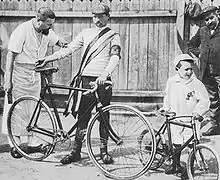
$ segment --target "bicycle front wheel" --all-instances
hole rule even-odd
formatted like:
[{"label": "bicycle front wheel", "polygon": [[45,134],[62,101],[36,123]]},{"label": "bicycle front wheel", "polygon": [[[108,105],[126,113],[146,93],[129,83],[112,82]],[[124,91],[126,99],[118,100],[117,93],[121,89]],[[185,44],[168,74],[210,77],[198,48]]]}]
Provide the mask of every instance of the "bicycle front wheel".
[{"label": "bicycle front wheel", "polygon": [[42,160],[48,156],[52,151],[54,149],[55,143],[56,125],[52,114],[49,108],[45,102],[34,97],[28,96],[24,96],[17,99],[12,105],[9,111],[7,122],[8,132],[10,139],[14,146],[21,155],[27,159],[37,161]]},{"label": "bicycle front wheel", "polygon": [[[135,108],[123,105],[115,104],[103,108],[102,111],[103,113],[98,112],[91,120],[87,130],[87,136],[86,136],[88,152],[90,157],[93,162],[101,171],[104,175],[110,178],[122,180],[127,179],[133,179],[137,178],[143,174],[149,169],[152,162],[154,158],[156,147],[155,138],[153,129],[150,124],[142,113]],[[143,149],[140,149],[139,140],[140,136],[143,131],[148,131],[151,144],[151,148],[149,148],[147,152],[144,160],[145,164],[143,165],[142,161],[140,160],[145,152]],[[108,151],[112,158],[113,158],[113,162],[110,164],[105,164],[100,157],[100,146],[103,146],[103,142],[107,143]],[[99,137],[102,130],[100,128],[100,122],[107,121],[102,117],[102,113],[107,114],[104,118],[109,117],[109,127],[106,131],[111,136],[108,138]],[[104,128],[106,129],[106,125]]]},{"label": "bicycle front wheel", "polygon": [[213,148],[208,145],[203,144],[199,144],[196,148],[196,152],[195,154],[193,150],[189,155],[189,156],[187,164],[187,170],[189,178],[193,180],[218,180],[220,175],[219,168],[220,163],[218,154]]}]

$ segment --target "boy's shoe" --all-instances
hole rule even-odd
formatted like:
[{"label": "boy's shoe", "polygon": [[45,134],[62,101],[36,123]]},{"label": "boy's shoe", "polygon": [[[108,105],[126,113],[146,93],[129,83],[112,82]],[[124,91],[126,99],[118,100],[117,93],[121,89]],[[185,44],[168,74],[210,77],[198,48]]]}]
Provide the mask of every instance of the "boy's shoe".
[{"label": "boy's shoe", "polygon": [[180,166],[175,167],[177,166],[172,166],[172,167],[166,170],[165,173],[165,174],[170,175],[171,174],[182,173],[183,168],[184,167]]},{"label": "boy's shoe", "polygon": [[71,152],[71,153],[67,155],[62,159],[61,160],[60,162],[63,164],[69,164],[73,162],[76,162],[81,160],[81,156],[80,152],[74,151]]},{"label": "boy's shoe", "polygon": [[182,179],[180,180],[188,180],[189,178],[187,172],[187,170],[185,168],[181,174],[180,178]]}]

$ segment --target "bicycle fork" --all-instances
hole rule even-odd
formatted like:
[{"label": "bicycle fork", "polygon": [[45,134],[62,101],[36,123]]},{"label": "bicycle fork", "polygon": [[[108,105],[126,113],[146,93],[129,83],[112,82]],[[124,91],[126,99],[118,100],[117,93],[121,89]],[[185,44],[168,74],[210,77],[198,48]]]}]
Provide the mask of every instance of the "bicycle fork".
[{"label": "bicycle fork", "polygon": [[111,139],[117,144],[115,145],[120,145],[124,142],[123,141],[114,131],[109,123],[108,119],[102,110],[102,105],[100,102],[96,105],[98,106],[96,107],[98,112],[99,112],[101,116],[101,120],[102,119],[104,123],[104,127],[106,130]]},{"label": "bicycle fork", "polygon": [[[208,166],[202,153],[201,151],[202,150],[197,149],[197,145],[199,142],[197,135],[196,130],[195,120],[192,119],[193,134],[195,138],[193,142],[193,150],[195,158],[196,163],[199,168],[200,171],[204,170],[208,170]],[[202,162],[200,165],[200,161]],[[196,151],[198,150],[198,152]]]}]

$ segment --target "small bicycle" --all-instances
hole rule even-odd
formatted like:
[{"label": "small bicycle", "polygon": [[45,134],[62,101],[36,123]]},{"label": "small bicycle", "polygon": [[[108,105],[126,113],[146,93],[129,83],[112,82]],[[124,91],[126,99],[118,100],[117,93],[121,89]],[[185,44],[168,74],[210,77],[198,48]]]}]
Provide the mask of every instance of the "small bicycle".
[{"label": "small bicycle", "polygon": [[[206,144],[201,144],[199,139],[197,135],[195,121],[191,116],[178,116],[173,112],[167,112],[157,112],[164,117],[165,117],[165,121],[158,130],[154,130],[156,138],[156,154],[153,162],[150,168],[151,170],[155,170],[159,168],[166,161],[171,161],[172,159],[178,152],[175,152],[174,151],[172,144],[171,134],[171,130],[170,126],[173,125],[184,127],[192,129],[193,134],[185,143],[181,145],[179,152],[182,152],[187,146],[191,149],[186,166],[187,166],[187,172],[189,179],[194,180],[218,180],[220,176],[219,165],[220,165],[219,156],[217,152],[210,146]],[[145,157],[148,157],[148,151],[151,152],[151,140],[149,139],[151,132],[148,132],[148,130],[144,130],[141,134],[139,138],[140,149],[141,155],[141,160],[144,165],[145,163]],[[183,119],[183,117],[186,121],[182,122],[177,120]],[[186,119],[189,119],[188,124]],[[168,133],[165,135],[166,131]]]},{"label": "small bicycle", "polygon": [[[100,102],[97,91],[97,84],[93,83],[94,87],[90,89],[76,88],[69,86],[60,85],[49,82],[50,74],[57,72],[59,68],[51,67],[50,68],[36,69],[36,72],[41,73],[45,80],[45,86],[43,89],[39,98],[28,96],[21,97],[15,100],[10,109],[7,123],[9,136],[14,146],[21,155],[29,160],[40,161],[49,156],[57,145],[63,142],[69,141],[75,135],[75,131],[78,123],[81,119],[76,120],[67,132],[64,129],[54,99],[54,94],[52,93],[52,89],[62,89],[78,91],[82,92],[82,95],[85,96],[89,93],[93,93],[95,97],[93,105],[86,110],[85,114],[95,106],[96,111],[89,123],[86,134],[86,143],[89,156],[94,164],[99,168],[104,175],[113,179],[127,179],[132,180],[139,177],[149,169],[154,158],[156,147],[156,141],[153,128],[146,118],[141,112],[134,108],[129,106],[118,104],[113,104],[103,107]],[[99,121],[104,121],[104,126],[109,135],[107,142],[109,154],[113,157],[113,164],[104,164],[99,156],[101,140],[99,133]],[[139,149],[139,143],[138,139],[143,131],[151,132],[148,138],[151,140],[150,150],[147,152],[149,156],[145,160],[145,165],[140,160],[140,154],[143,154],[146,150]],[[105,114],[108,113],[110,118],[109,123],[106,119]],[[49,99],[49,103],[44,102],[46,95]],[[105,86],[109,86],[108,82]]]}]

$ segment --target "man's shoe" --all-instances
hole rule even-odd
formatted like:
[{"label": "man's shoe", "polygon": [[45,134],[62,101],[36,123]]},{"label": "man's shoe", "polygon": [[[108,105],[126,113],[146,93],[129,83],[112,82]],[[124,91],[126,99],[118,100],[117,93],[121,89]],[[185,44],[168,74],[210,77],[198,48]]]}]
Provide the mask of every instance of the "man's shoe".
[{"label": "man's shoe", "polygon": [[28,154],[36,153],[40,153],[44,154],[48,153],[48,149],[50,148],[50,144],[46,145],[41,144],[37,146],[27,146],[25,150],[24,151]]},{"label": "man's shoe", "polygon": [[100,157],[102,160],[104,164],[112,164],[113,163],[113,159],[109,153],[107,152],[102,152],[101,150]]},{"label": "man's shoe", "polygon": [[60,162],[63,164],[69,164],[73,162],[77,162],[77,161],[81,160],[81,154],[78,152],[73,152],[67,155],[62,159],[61,160]]},{"label": "man's shoe", "polygon": [[12,157],[16,159],[22,158],[23,156],[19,153],[15,147],[12,147],[10,152]]},{"label": "man's shoe", "polygon": [[202,135],[205,136],[219,135],[220,135],[220,128],[216,126],[209,128],[207,132],[203,132]]}]

